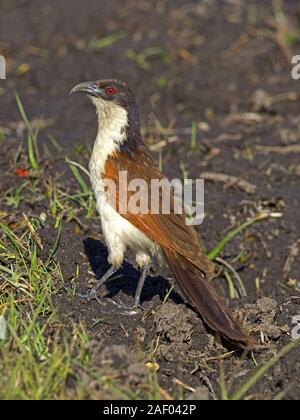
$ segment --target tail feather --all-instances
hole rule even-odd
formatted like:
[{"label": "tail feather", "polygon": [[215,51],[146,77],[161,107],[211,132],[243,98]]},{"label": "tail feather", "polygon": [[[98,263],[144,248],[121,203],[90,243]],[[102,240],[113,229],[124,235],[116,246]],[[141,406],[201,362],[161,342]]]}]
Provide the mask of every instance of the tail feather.
[{"label": "tail feather", "polygon": [[169,250],[164,249],[164,253],[168,263],[184,296],[191,305],[198,311],[210,328],[224,336],[231,341],[238,343],[241,348],[248,349],[254,348],[255,343],[254,338],[250,336],[234,317],[221,296],[220,296],[209,282],[202,278],[200,270],[182,256]]}]

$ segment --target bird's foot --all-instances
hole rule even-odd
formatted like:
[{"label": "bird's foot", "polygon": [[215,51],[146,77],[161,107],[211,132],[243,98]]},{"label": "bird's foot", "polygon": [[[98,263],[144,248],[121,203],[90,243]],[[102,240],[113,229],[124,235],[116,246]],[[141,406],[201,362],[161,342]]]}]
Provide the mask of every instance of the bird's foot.
[{"label": "bird's foot", "polygon": [[122,304],[113,299],[109,299],[111,303],[115,305],[117,308],[121,310],[121,312],[119,312],[123,315],[132,316],[138,315],[142,311],[144,311],[144,309],[140,303],[136,304],[135,302],[133,305]]},{"label": "bird's foot", "polygon": [[120,314],[124,315],[133,316],[138,315],[141,311],[145,310],[144,309],[140,303],[131,305],[122,304],[111,298],[100,298],[94,290],[92,289],[89,293],[83,294],[79,293],[76,295],[82,299],[89,301],[89,302],[93,300],[97,301],[102,307],[106,307],[109,303],[120,309]]},{"label": "bird's foot", "polygon": [[120,276],[113,276],[119,269],[119,268],[112,266],[111,266],[97,282],[90,292],[85,294],[77,294],[80,298],[88,300],[88,301],[95,300],[102,304],[100,300],[97,295],[99,288],[107,282],[113,279],[116,279]]},{"label": "bird's foot", "polygon": [[89,302],[93,300],[95,300],[102,306],[106,306],[106,302],[105,302],[97,296],[97,294],[93,289],[88,293],[77,293],[77,296],[81,298],[82,299],[87,300]]}]

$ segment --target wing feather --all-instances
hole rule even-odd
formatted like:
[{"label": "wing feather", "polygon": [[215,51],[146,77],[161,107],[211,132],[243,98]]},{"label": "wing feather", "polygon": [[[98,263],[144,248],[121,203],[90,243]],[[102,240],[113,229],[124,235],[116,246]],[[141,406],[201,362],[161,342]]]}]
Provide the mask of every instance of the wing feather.
[{"label": "wing feather", "polygon": [[[148,214],[135,214],[128,212],[121,215],[124,217],[156,243],[163,247],[177,252],[188,260],[197,267],[204,273],[214,272],[214,266],[210,260],[208,260],[199,247],[196,231],[193,226],[185,224],[185,214],[176,214],[174,211],[174,198],[171,197],[170,214],[151,214],[150,209],[150,200],[148,200]],[[116,188],[117,204],[119,200],[120,193],[119,188],[119,173],[126,171],[128,182],[137,178],[145,180],[149,186],[152,178],[161,180],[165,178],[162,172],[156,168],[152,159],[146,151],[143,150],[135,155],[124,153],[109,159],[106,164],[104,178],[109,178],[115,182]],[[127,198],[129,202],[133,192],[128,191]]]}]

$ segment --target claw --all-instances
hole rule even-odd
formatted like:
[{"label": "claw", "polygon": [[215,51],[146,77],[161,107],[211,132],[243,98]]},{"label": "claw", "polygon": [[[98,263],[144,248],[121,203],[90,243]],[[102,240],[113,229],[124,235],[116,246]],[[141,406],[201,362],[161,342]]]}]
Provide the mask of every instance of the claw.
[{"label": "claw", "polygon": [[140,305],[131,305],[121,304],[112,299],[110,301],[116,306],[123,311],[120,313],[123,315],[133,316],[139,314],[140,310],[144,310],[142,306]]},{"label": "claw", "polygon": [[[85,294],[78,293],[77,296],[88,301],[95,300],[102,306],[106,306],[107,302],[111,303],[123,311],[121,314],[126,315],[133,316],[139,314],[140,310],[144,310],[140,303],[140,297],[141,293],[147,274],[149,270],[149,267],[144,267],[138,283],[133,305],[128,305],[120,304],[113,299],[105,298],[105,302],[97,296],[97,292],[100,287],[109,280],[111,280],[114,273],[115,273],[120,269],[111,266],[109,270],[102,276],[100,280],[98,280],[96,284],[90,292]],[[114,279],[118,278],[120,276],[115,276]]]},{"label": "claw", "polygon": [[87,300],[89,303],[91,300],[95,300],[102,306],[106,306],[106,302],[100,299],[99,298],[92,290],[90,293],[82,294],[83,293],[79,293],[76,295],[82,299]]},{"label": "claw", "polygon": [[81,293],[77,293],[77,296],[90,302],[91,300],[95,300],[102,306],[107,306],[107,303],[110,303],[117,307],[118,309],[122,310],[121,314],[124,315],[132,316],[136,315],[141,311],[139,310],[144,310],[142,306],[139,303],[138,307],[137,305],[128,305],[119,303],[115,300],[110,298],[104,298],[100,299],[91,289],[91,292],[85,294]]}]

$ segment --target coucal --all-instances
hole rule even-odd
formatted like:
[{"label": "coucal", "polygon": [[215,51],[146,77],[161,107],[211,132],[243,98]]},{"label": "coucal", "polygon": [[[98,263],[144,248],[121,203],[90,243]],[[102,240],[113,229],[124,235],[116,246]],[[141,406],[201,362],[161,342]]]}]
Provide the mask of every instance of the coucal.
[{"label": "coucal", "polygon": [[[255,342],[235,318],[222,298],[205,278],[214,273],[214,264],[201,252],[194,227],[186,224],[184,214],[176,214],[172,206],[169,214],[150,214],[135,214],[128,212],[120,214],[118,206],[120,173],[126,171],[129,181],[136,178],[145,180],[150,189],[151,180],[165,178],[161,171],[156,167],[142,139],[140,128],[138,106],[133,91],[122,81],[105,79],[94,82],[84,82],[74,87],[70,93],[83,92],[89,96],[96,108],[98,119],[98,131],[89,165],[90,178],[101,220],[102,229],[109,254],[108,259],[111,267],[96,284],[88,296],[95,299],[98,290],[122,265],[126,248],[134,249],[137,264],[141,271],[134,302],[135,307],[139,306],[141,293],[153,256],[163,256],[167,262],[183,295],[191,306],[201,315],[208,326],[231,341],[246,349],[252,348]],[[113,207],[110,203],[104,183],[108,179],[114,181],[116,188],[117,205]]]}]

